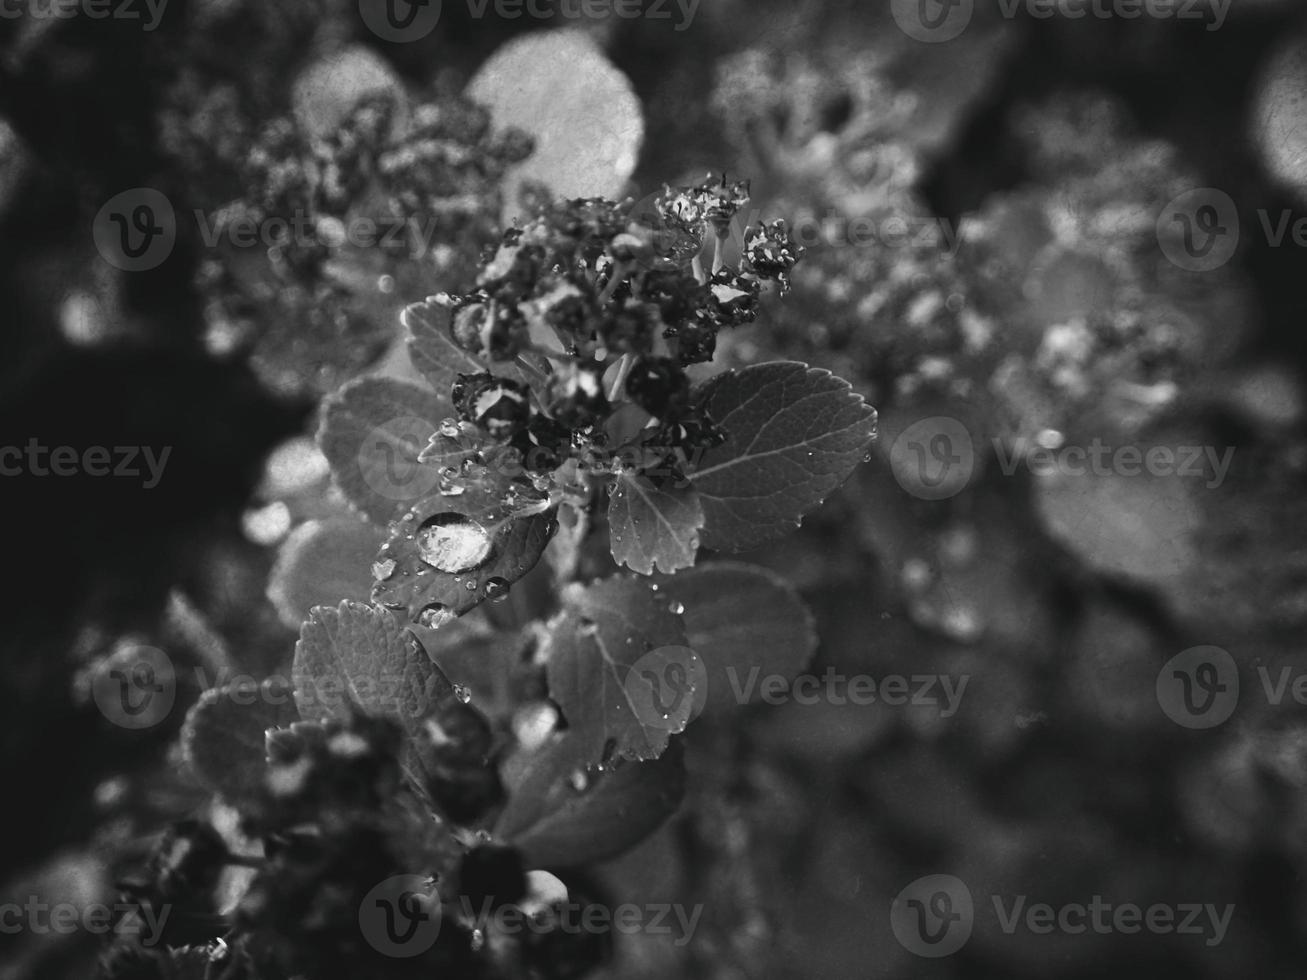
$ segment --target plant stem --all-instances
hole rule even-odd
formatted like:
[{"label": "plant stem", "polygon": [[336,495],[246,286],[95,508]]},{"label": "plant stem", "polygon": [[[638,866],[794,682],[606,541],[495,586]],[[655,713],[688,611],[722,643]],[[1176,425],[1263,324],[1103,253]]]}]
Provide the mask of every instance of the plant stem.
[{"label": "plant stem", "polygon": [[608,397],[610,403],[616,402],[619,395],[623,390],[634,361],[633,354],[622,354],[613,384]]}]

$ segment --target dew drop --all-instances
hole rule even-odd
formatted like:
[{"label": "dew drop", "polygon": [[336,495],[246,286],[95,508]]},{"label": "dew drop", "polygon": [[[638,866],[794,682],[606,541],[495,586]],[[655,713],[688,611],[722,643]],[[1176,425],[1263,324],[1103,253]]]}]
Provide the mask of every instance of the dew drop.
[{"label": "dew drop", "polygon": [[384,580],[389,578],[393,575],[397,565],[394,559],[385,559],[374,562],[372,566],[372,573],[375,580]]},{"label": "dew drop", "polygon": [[485,596],[489,601],[497,603],[502,602],[508,598],[511,586],[507,579],[500,577],[491,577],[485,583]]},{"label": "dew drop", "polygon": [[490,557],[492,549],[492,538],[481,525],[464,515],[449,512],[435,515],[424,522],[418,530],[416,538],[418,555],[425,562],[440,571],[454,573],[468,570],[484,564]]},{"label": "dew drop", "polygon": [[461,685],[455,685],[453,689],[454,694],[460,702],[466,704],[470,702],[472,698],[471,690]]},{"label": "dew drop", "polygon": [[589,777],[587,772],[582,769],[576,769],[571,774],[569,780],[572,787],[576,792],[581,793],[585,791],[589,785]]},{"label": "dew drop", "polygon": [[470,592],[475,592],[478,587],[478,583],[476,579],[469,579],[465,584],[465,588]]},{"label": "dew drop", "polygon": [[676,615],[680,615],[684,613],[686,608],[684,604],[678,600],[673,600],[668,607],[670,612]]},{"label": "dew drop", "polygon": [[436,629],[455,618],[455,613],[443,604],[436,602],[425,606],[419,613],[417,617],[417,623],[425,628]]},{"label": "dew drop", "polygon": [[453,418],[446,418],[441,421],[438,430],[440,435],[449,438],[458,438],[460,431],[457,421]]}]

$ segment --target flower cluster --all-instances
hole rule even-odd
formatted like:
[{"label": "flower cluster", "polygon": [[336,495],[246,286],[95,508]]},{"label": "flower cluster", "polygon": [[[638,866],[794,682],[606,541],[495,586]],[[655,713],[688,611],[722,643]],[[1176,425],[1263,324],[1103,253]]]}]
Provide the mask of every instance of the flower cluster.
[{"label": "flower cluster", "polygon": [[[266,123],[238,164],[245,196],[212,214],[206,234],[215,246],[200,264],[199,286],[204,299],[208,344],[217,351],[249,346],[255,366],[276,391],[329,390],[379,356],[389,341],[397,298],[420,290],[435,272],[448,281],[470,281],[471,269],[459,266],[459,256],[492,241],[500,210],[500,183],[507,168],[530,154],[531,141],[518,131],[493,132],[487,111],[455,95],[406,105],[398,96],[375,96],[357,104],[339,128],[317,137],[289,116]],[[321,364],[316,376],[305,377],[304,362]]]},{"label": "flower cluster", "polygon": [[748,49],[720,62],[711,101],[732,143],[756,159],[755,164],[817,192],[820,198],[849,212],[867,213],[903,205],[922,169],[916,133],[921,128],[918,101],[912,94],[895,90],[884,78],[884,67],[864,51],[836,50],[821,58],[762,46]]},{"label": "flower cluster", "polygon": [[[686,367],[712,359],[719,331],[753,321],[765,284],[774,283],[783,291],[802,250],[792,242],[783,221],[746,228],[737,266],[726,259],[731,223],[748,199],[748,185],[723,180],[665,191],[645,210],[601,199],[580,199],[548,205],[538,217],[505,233],[498,245],[487,250],[472,293],[441,294],[432,299],[448,313],[450,335],[458,348],[493,361],[531,364],[540,386],[486,372],[461,375],[450,394],[461,419],[553,467],[575,450],[616,439],[652,446],[688,448],[716,439],[711,420],[692,404]],[[638,426],[619,435],[611,424],[623,402],[638,410]]]}]

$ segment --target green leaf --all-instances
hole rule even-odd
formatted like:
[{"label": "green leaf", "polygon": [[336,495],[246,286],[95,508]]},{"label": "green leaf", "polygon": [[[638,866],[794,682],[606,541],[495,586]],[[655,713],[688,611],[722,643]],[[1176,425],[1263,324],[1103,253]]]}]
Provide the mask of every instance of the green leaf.
[{"label": "green leaf", "polygon": [[876,436],[876,413],[847,383],[826,371],[795,362],[771,362],[713,376],[695,392],[696,401],[728,436],[724,443],[706,450],[689,476],[700,497],[705,516],[702,545],[716,550],[737,551],[753,548],[796,528],[802,516],[817,506],[849,477]]},{"label": "green leaf", "polygon": [[685,646],[683,623],[666,601],[641,580],[628,577],[613,577],[585,587],[572,586],[564,596],[564,611],[550,623],[540,654],[545,659],[549,692],[567,719],[569,733],[586,765],[599,763],[618,755],[635,761],[656,758],[665,750],[670,735],[682,731],[690,720],[696,698],[678,696],[667,713],[651,711],[662,695],[638,667],[642,658],[659,648]]},{"label": "green leaf", "polygon": [[656,567],[666,574],[693,565],[699,542],[699,533],[704,521],[704,515],[696,492],[688,488],[658,489],[646,478],[633,471],[626,471],[619,475],[609,503],[610,543],[614,560],[642,574],[651,574]]},{"label": "green leaf", "polygon": [[401,321],[407,332],[409,356],[412,364],[442,398],[447,398],[458,375],[488,372],[520,382],[529,386],[538,383],[547,372],[547,363],[542,359],[519,358],[511,361],[497,361],[478,357],[454,343],[450,331],[451,315],[448,309],[430,298],[425,301],[411,304],[401,313]]},{"label": "green leaf", "polygon": [[1051,537],[1072,552],[1098,573],[1129,579],[1167,591],[1198,563],[1197,539],[1204,517],[1193,481],[1144,475],[1051,473],[1032,480],[1035,515]]},{"label": "green leaf", "polygon": [[284,679],[273,678],[261,683],[245,680],[205,691],[187,715],[181,737],[184,756],[189,766],[203,785],[234,806],[261,796],[267,765],[265,734],[268,729],[285,727],[300,719],[293,696]]},{"label": "green leaf", "polygon": [[516,127],[529,133],[536,141],[532,155],[511,170],[505,188],[508,220],[515,216],[516,188],[525,180],[543,182],[557,197],[620,197],[636,165],[644,134],[642,108],[631,84],[585,33],[576,29],[529,34],[508,42],[486,61],[468,86],[467,96],[491,109],[497,126]]},{"label": "green leaf", "polygon": [[419,735],[422,723],[437,702],[454,694],[452,685],[411,634],[401,628],[394,617],[365,604],[345,600],[336,607],[317,607],[303,625],[295,651],[292,673],[295,701],[306,721],[350,714],[352,704],[368,713],[397,719],[410,738]]},{"label": "green leaf", "polygon": [[683,604],[687,646],[699,654],[708,675],[706,709],[720,711],[760,698],[765,677],[779,676],[790,682],[808,665],[817,647],[816,627],[807,606],[789,584],[768,569],[732,562],[720,562],[689,569],[660,581],[660,593]]},{"label": "green leaf", "polygon": [[495,588],[509,586],[524,576],[539,560],[557,526],[552,510],[515,516],[524,512],[506,503],[504,484],[490,474],[482,481],[463,481],[459,494],[436,493],[424,499],[392,525],[389,536],[377,556],[373,600],[424,625],[436,625],[442,620],[465,613],[489,597]]},{"label": "green leaf", "polygon": [[529,646],[534,643],[530,632],[495,631],[474,617],[453,620],[435,630],[416,626],[409,627],[431,659],[454,685],[467,691],[472,704],[487,717],[507,725],[518,703],[516,684],[521,683],[516,672],[526,665]]},{"label": "green leaf", "polygon": [[318,437],[319,444],[330,464],[335,481],[349,502],[377,524],[385,524],[433,490],[439,482],[439,466],[422,464],[417,459],[441,420],[454,414],[451,404],[428,389],[388,378],[366,377],[350,382],[324,401]]},{"label": "green leaf", "polygon": [[384,530],[353,516],[343,516],[320,520],[309,520],[299,526],[280,546],[277,560],[270,575],[267,594],[285,625],[296,629],[308,616],[313,606],[334,605],[343,599],[366,601],[369,597],[372,579],[369,567],[385,537]]},{"label": "green leaf", "polygon": [[656,761],[622,764],[609,771],[600,773],[578,770],[572,736],[566,735],[535,753],[524,764],[525,778],[517,784],[492,833],[520,850],[528,867],[557,868],[577,866],[611,858],[631,848],[653,832],[677,810],[684,795],[685,771],[681,746],[675,743]]}]

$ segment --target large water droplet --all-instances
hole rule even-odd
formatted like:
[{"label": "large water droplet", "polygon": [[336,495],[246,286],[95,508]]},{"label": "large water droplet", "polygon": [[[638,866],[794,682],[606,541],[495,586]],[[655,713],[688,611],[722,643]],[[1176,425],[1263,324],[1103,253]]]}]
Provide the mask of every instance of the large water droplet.
[{"label": "large water droplet", "polygon": [[436,602],[428,605],[419,612],[417,618],[418,624],[426,628],[435,629],[439,628],[456,617],[452,610],[440,603]]},{"label": "large water droplet", "polygon": [[508,597],[511,587],[507,579],[500,577],[490,577],[485,583],[485,596],[489,601],[498,603],[504,601]]},{"label": "large water droplet", "polygon": [[485,563],[490,558],[492,550],[492,537],[482,526],[465,515],[450,512],[435,515],[424,522],[417,533],[416,543],[419,556],[423,561],[441,571],[452,573],[469,570]]}]

